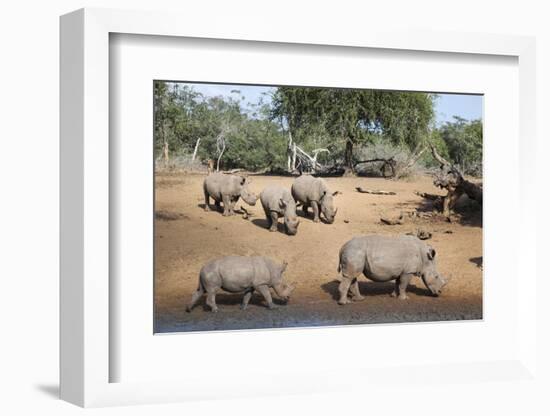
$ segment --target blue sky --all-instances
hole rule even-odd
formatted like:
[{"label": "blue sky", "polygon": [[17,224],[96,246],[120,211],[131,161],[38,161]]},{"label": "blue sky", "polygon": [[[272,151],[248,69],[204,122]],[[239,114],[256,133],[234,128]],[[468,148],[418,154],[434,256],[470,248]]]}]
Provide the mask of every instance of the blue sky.
[{"label": "blue sky", "polygon": [[436,102],[436,121],[438,125],[447,121],[452,121],[454,114],[468,120],[481,119],[482,117],[483,97],[479,95],[451,94],[438,94],[438,98]]},{"label": "blue sky", "polygon": [[[468,120],[478,119],[482,118],[482,106],[483,98],[479,95],[453,94],[438,94],[439,96],[436,102],[436,123],[439,125],[447,121],[451,121],[455,115]],[[240,95],[245,97],[243,104],[246,108],[247,103],[257,103],[264,93],[268,93],[274,89],[271,87],[267,87],[236,85],[210,84],[193,84],[189,83],[195,90],[206,96],[220,96],[239,98],[238,94],[231,92],[236,90],[240,91]],[[265,100],[269,100],[269,95],[265,95]]]}]

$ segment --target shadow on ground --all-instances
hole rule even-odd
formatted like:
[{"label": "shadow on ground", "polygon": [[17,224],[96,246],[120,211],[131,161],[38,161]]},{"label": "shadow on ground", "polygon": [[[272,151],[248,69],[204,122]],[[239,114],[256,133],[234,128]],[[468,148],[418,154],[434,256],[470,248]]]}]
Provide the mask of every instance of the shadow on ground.
[{"label": "shadow on ground", "polygon": [[[462,225],[476,227],[482,227],[482,207],[475,201],[465,196],[459,200],[453,210],[451,216],[451,222],[456,222]],[[421,213],[435,213],[435,214],[431,221],[443,222],[448,221],[441,212],[442,210],[442,199],[432,200],[424,197],[420,203],[414,202],[416,205],[416,210]]]},{"label": "shadow on ground", "polygon": [[[241,303],[244,295],[242,293],[238,294],[228,294],[218,293],[216,296],[216,304],[220,306],[233,306],[238,307]],[[254,293],[250,300],[249,305],[257,306],[267,308],[265,300],[261,294]],[[194,310],[201,307],[203,311],[210,311],[210,307],[206,305],[206,298],[204,295],[199,302],[195,307]],[[273,302],[277,305],[284,305],[287,303],[284,301],[279,299],[275,296],[273,296]]]},{"label": "shadow on ground", "polygon": [[[395,288],[395,281],[381,283],[377,282],[359,281],[359,289],[362,295],[367,296],[376,296],[385,295],[390,296]],[[332,299],[337,301],[339,298],[339,293],[338,289],[340,281],[336,280],[321,285],[321,288],[332,297]],[[426,296],[433,297],[427,289],[419,287],[411,283],[408,287],[407,292],[415,294],[419,296]]]}]

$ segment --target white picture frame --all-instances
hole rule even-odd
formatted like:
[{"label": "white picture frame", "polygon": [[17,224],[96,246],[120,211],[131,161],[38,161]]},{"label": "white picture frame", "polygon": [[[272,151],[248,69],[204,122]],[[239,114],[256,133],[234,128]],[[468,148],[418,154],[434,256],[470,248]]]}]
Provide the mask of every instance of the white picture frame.
[{"label": "white picture frame", "polygon": [[[519,383],[526,380],[536,383],[536,323],[537,305],[535,301],[536,273],[535,219],[530,208],[536,195],[528,170],[535,151],[535,42],[533,38],[484,34],[383,31],[360,28],[328,35],[321,28],[304,33],[292,28],[283,32],[269,25],[236,34],[231,23],[208,25],[203,21],[185,19],[177,14],[94,9],[83,9],[61,17],[61,351],[61,398],[81,406],[99,406],[277,394],[328,392],[350,389],[359,382],[377,386],[377,380],[399,379],[403,390],[423,384],[504,380]],[[417,366],[413,368],[371,368],[347,378],[332,369],[321,376],[294,368],[290,378],[286,373],[268,372],[270,381],[240,381],[227,390],[198,372],[185,381],[110,382],[110,364],[119,358],[110,348],[110,286],[109,277],[112,265],[109,249],[110,229],[110,189],[109,124],[109,36],[115,33],[256,42],[278,42],[283,50],[286,44],[315,45],[393,50],[426,51],[437,53],[499,55],[517,57],[519,70],[519,156],[518,201],[517,268],[509,273],[513,279],[521,268],[523,284],[517,287],[517,317],[514,353],[497,361],[445,362]],[[307,332],[300,337],[316,336]],[[273,385],[280,386],[274,393]]]}]

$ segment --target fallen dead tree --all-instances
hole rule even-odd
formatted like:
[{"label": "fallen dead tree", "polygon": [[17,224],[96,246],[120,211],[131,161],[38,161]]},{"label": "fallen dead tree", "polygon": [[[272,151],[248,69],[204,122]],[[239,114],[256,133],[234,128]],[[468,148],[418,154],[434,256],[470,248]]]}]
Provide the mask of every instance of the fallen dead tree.
[{"label": "fallen dead tree", "polygon": [[[392,178],[396,176],[396,167],[397,163],[393,156],[389,158],[377,158],[365,160],[356,161],[354,164],[354,171],[359,164],[377,163],[382,163],[380,170],[381,174],[384,178],[388,177]],[[389,168],[391,172],[389,176],[386,175],[387,168]]]},{"label": "fallen dead tree", "polygon": [[445,219],[447,222],[449,219],[442,216],[441,214],[433,212],[420,212],[416,210],[411,211],[403,211],[396,217],[390,217],[384,216],[380,217],[380,223],[387,225],[402,225],[408,222],[428,221],[432,222],[441,219]]},{"label": "fallen dead tree", "polygon": [[440,170],[435,174],[434,185],[448,191],[447,195],[443,197],[442,209],[443,215],[449,218],[452,210],[457,200],[464,194],[482,205],[482,197],[483,195],[482,186],[469,181],[463,177],[462,173],[439,154],[433,145],[431,145],[432,156],[440,163]]},{"label": "fallen dead tree", "polygon": [[[427,148],[426,146],[419,144],[414,151],[409,154],[406,160],[397,161],[396,156],[384,157],[378,157],[370,159],[356,161],[354,164],[354,170],[359,164],[377,163],[381,163],[380,172],[382,177],[387,178],[400,178],[414,166],[418,161]],[[391,174],[387,175],[388,168]]]},{"label": "fallen dead tree", "polygon": [[233,174],[238,173],[244,170],[245,169],[237,168],[235,169],[227,170],[222,172],[222,173],[227,174]]},{"label": "fallen dead tree", "polygon": [[396,195],[396,193],[392,191],[374,190],[363,189],[362,187],[356,187],[356,190],[361,193],[364,193],[378,195]]},{"label": "fallen dead tree", "polygon": [[414,193],[419,196],[425,199],[436,201],[440,200],[445,196],[440,195],[427,193],[423,192],[415,191]]},{"label": "fallen dead tree", "polygon": [[287,171],[290,173],[312,173],[325,171],[327,168],[317,161],[319,154],[324,152],[329,153],[331,152],[325,148],[320,148],[312,150],[311,154],[308,153],[294,142],[291,134],[289,130],[289,137],[287,149]]}]

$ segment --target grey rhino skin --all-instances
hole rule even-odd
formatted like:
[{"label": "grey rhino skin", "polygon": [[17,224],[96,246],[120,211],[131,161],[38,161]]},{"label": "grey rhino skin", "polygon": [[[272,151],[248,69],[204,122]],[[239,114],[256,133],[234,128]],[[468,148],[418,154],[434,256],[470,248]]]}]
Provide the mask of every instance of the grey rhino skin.
[{"label": "grey rhino skin", "polygon": [[203,187],[205,203],[205,211],[210,211],[209,200],[209,196],[213,199],[217,208],[220,209],[220,203],[223,202],[223,216],[234,215],[234,207],[240,196],[248,204],[254,206],[258,198],[256,195],[249,191],[246,177],[231,175],[220,173],[212,173],[207,176],[203,183]]},{"label": "grey rhino skin", "polygon": [[406,290],[411,278],[415,275],[420,275],[428,290],[435,296],[439,295],[447,282],[437,271],[435,258],[436,252],[432,247],[414,236],[390,236],[369,235],[356,237],[344,244],[340,250],[338,271],[343,275],[339,287],[339,304],[346,304],[352,302],[348,297],[348,290],[351,294],[353,300],[364,300],[360,293],[357,278],[362,273],[369,279],[375,282],[384,282],[396,280],[395,290],[391,296],[397,296],[401,299],[407,299]]},{"label": "grey rhino skin", "polygon": [[286,302],[294,289],[294,285],[288,285],[283,282],[283,274],[287,266],[286,261],[281,265],[266,257],[228,256],[209,261],[201,268],[198,287],[186,309],[189,313],[206,291],[207,295],[206,304],[211,308],[212,312],[219,312],[215,300],[216,293],[221,289],[231,293],[245,293],[240,308],[245,310],[252,295],[255,290],[259,291],[265,299],[270,310],[275,307],[271,297],[270,288],[274,289],[275,293]]},{"label": "grey rhino skin", "polygon": [[294,235],[298,232],[299,220],[296,213],[296,203],[288,190],[278,185],[270,185],[263,190],[260,195],[260,200],[264,210],[268,223],[268,227],[270,231],[277,231],[278,217],[284,217],[284,222],[286,233],[290,235]]},{"label": "grey rhino skin", "polygon": [[319,213],[321,212],[328,223],[333,224],[337,211],[334,207],[333,198],[338,192],[331,193],[323,179],[314,177],[310,175],[300,175],[294,182],[291,188],[292,195],[297,203],[302,205],[304,215],[307,216],[308,212],[308,206],[312,207],[314,217],[313,222],[319,222]]}]

